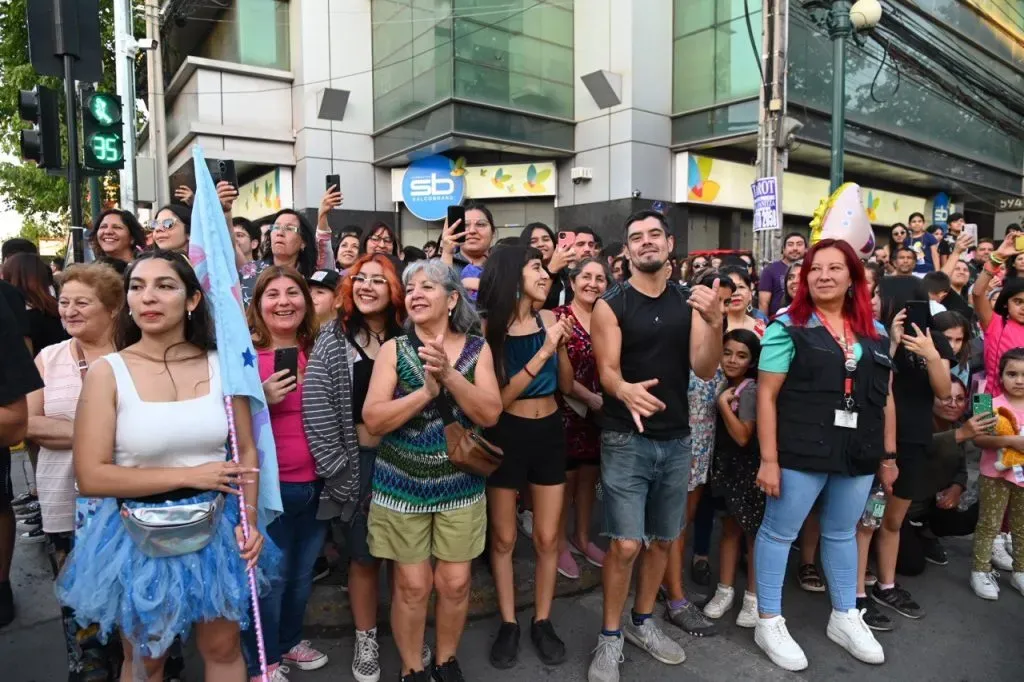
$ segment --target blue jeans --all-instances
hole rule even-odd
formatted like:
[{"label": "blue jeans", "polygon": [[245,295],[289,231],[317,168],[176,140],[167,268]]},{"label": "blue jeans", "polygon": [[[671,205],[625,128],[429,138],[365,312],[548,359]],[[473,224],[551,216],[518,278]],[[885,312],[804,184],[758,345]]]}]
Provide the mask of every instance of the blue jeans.
[{"label": "blue jeans", "polygon": [[781,494],[779,498],[768,497],[765,513],[755,542],[755,562],[759,611],[770,616],[781,615],[782,588],[791,546],[820,493],[821,557],[833,608],[844,612],[855,608],[858,560],[856,529],[872,486],[873,475],[851,477],[835,474],[808,472],[782,468],[781,473]]},{"label": "blue jeans", "polygon": [[[268,526],[267,534],[281,551],[281,563],[279,574],[273,579],[270,591],[259,600],[263,634],[266,648],[268,665],[280,663],[282,656],[300,641],[305,610],[311,593],[314,564],[326,539],[327,522],[315,519],[322,485],[320,480],[308,483],[280,483],[283,513]],[[249,675],[259,675],[259,661],[256,634],[253,625],[242,634]]]},{"label": "blue jeans", "polygon": [[620,540],[671,541],[678,537],[685,522],[686,506],[692,449],[690,437],[668,440],[654,440],[634,432],[603,431],[601,438],[601,475],[603,491],[604,524],[603,535]]}]

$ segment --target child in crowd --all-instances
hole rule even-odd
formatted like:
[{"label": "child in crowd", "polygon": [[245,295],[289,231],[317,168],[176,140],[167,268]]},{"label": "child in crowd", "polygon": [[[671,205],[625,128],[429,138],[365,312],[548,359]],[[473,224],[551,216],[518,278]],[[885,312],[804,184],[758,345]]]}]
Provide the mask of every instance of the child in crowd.
[{"label": "child in crowd", "polygon": [[[983,599],[996,600],[999,595],[999,586],[992,571],[991,558],[993,543],[1008,505],[1010,527],[1014,538],[1024,538],[1024,470],[1020,453],[1024,452],[1024,438],[1019,434],[1024,423],[1024,348],[1018,347],[1008,351],[1001,356],[997,374],[1002,393],[993,399],[993,408],[998,414],[1002,408],[1005,417],[1012,415],[1016,427],[1014,435],[979,435],[975,441],[983,450],[980,466],[979,489],[979,517],[974,536],[974,559],[970,582],[975,593]],[[1024,595],[1024,542],[1013,542],[1011,585]]]},{"label": "child in crowd", "polygon": [[736,623],[740,627],[751,628],[755,626],[758,616],[755,573],[752,565],[754,541],[764,513],[766,495],[755,485],[760,461],[756,432],[756,378],[760,349],[758,335],[746,329],[735,329],[725,334],[721,366],[727,381],[727,386],[718,397],[716,444],[711,470],[711,485],[716,494],[724,500],[727,513],[720,543],[720,581],[714,596],[704,609],[704,613],[711,618],[720,618],[732,607],[734,599],[734,582],[742,540],[747,544],[747,587]]}]

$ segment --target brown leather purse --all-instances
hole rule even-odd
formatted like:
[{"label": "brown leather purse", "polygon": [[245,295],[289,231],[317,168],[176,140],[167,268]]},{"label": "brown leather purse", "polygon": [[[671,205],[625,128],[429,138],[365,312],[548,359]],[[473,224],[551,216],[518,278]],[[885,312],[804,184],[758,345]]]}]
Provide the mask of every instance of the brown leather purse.
[{"label": "brown leather purse", "polygon": [[[454,466],[462,471],[476,476],[487,477],[497,470],[503,460],[504,454],[502,449],[494,445],[472,430],[464,427],[455,417],[450,399],[446,391],[443,387],[433,402],[443,421],[448,457]],[[414,351],[424,344],[414,333],[410,333],[408,339]]]},{"label": "brown leather purse", "polygon": [[434,401],[443,421],[449,459],[455,467],[469,474],[484,477],[491,475],[502,463],[504,454],[502,449],[494,445],[472,430],[466,428],[456,420],[446,392],[443,388]]}]

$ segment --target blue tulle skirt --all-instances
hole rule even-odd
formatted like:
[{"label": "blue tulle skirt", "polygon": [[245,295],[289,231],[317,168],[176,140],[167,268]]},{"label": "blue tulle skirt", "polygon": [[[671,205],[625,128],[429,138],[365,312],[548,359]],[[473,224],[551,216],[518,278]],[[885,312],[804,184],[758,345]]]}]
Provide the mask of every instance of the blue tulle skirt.
[{"label": "blue tulle skirt", "polygon": [[[209,544],[198,552],[174,557],[154,558],[140,552],[124,528],[116,499],[103,499],[96,507],[95,514],[76,536],[75,545],[56,584],[56,592],[60,603],[73,609],[80,624],[98,623],[104,638],[116,629],[146,657],[161,657],[176,637],[187,638],[193,623],[222,619],[238,622],[243,629],[248,626],[250,592],[245,562],[241,558],[235,535],[240,516],[237,498],[231,496],[225,503],[216,534]],[[277,564],[267,554],[277,551],[267,539],[260,560],[260,566]],[[166,504],[184,504],[212,499],[213,492]],[[268,589],[267,578],[258,570],[260,593]]]}]

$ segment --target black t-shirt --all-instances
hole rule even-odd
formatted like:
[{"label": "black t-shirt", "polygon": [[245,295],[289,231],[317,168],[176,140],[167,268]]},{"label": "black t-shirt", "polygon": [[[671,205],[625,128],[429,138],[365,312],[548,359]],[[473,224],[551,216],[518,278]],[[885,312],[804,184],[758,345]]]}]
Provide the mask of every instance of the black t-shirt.
[{"label": "black t-shirt", "polygon": [[938,245],[938,251],[941,256],[948,256],[952,255],[954,246],[956,241],[957,236],[950,234],[946,234]]},{"label": "black t-shirt", "polygon": [[[656,378],[660,381],[649,392],[666,404],[666,409],[643,420],[644,436],[657,440],[681,438],[689,434],[688,404],[687,397],[690,367],[689,347],[692,317],[685,290],[671,280],[659,297],[652,298],[638,291],[627,282],[610,288],[603,297],[617,319],[622,335],[620,363],[623,380],[633,383]],[[624,403],[605,393],[602,426],[610,431],[631,432],[636,430],[631,414]]]},{"label": "black t-shirt", "polygon": [[66,340],[68,336],[59,318],[51,316],[40,310],[29,308],[26,312],[29,323],[29,336],[31,340],[34,355],[38,355],[43,348]]},{"label": "black t-shirt", "polygon": [[[896,409],[897,427],[897,442],[920,445],[930,445],[932,438],[931,430],[934,395],[930,384],[925,360],[907,350],[901,343],[893,358],[893,397]],[[949,361],[951,366],[956,364],[956,359],[950,346],[944,335],[933,331],[931,337],[941,357]]]},{"label": "black t-shirt", "polygon": [[[5,406],[13,403],[30,393],[43,387],[43,383],[25,344],[25,337],[29,336],[29,326],[25,311],[24,297],[14,287],[0,280],[0,406]],[[9,454],[8,447],[0,448],[0,458]]]}]

